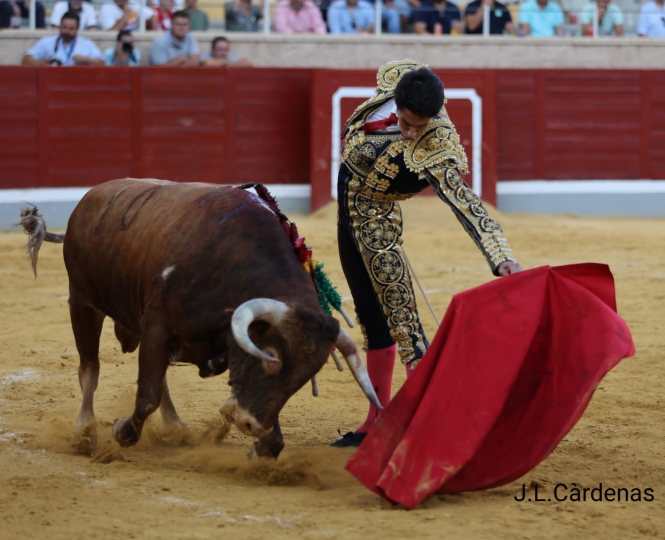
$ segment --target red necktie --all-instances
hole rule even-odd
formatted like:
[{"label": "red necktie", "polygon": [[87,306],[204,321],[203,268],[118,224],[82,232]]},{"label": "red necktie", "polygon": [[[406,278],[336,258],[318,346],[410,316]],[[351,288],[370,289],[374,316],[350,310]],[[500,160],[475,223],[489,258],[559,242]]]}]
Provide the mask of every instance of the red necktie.
[{"label": "red necktie", "polygon": [[398,124],[398,118],[395,113],[391,113],[391,115],[387,118],[371,122],[365,123],[363,130],[366,132],[373,132],[382,130],[386,129],[391,126]]}]

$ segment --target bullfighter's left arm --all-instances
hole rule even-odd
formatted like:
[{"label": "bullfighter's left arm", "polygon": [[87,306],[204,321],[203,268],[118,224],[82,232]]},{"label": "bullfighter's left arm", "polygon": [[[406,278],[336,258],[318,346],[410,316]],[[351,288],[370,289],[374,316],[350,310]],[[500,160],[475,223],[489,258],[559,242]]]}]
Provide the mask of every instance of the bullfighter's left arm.
[{"label": "bullfighter's left arm", "polygon": [[457,218],[485,256],[493,273],[498,276],[498,267],[505,261],[516,261],[498,222],[490,218],[487,211],[478,197],[462,179],[454,163],[442,163],[426,168],[420,174],[421,178],[426,179],[433,187],[435,192],[444,202],[450,206]]}]

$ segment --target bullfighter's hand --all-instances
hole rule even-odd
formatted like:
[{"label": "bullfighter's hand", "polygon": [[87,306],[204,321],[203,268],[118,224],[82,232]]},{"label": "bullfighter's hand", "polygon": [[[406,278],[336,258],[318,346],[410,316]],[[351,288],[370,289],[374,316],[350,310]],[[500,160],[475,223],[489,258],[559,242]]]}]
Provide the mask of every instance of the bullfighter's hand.
[{"label": "bullfighter's hand", "polygon": [[499,265],[498,270],[498,274],[501,276],[505,276],[513,274],[519,272],[523,271],[523,269],[519,263],[511,261],[505,261]]}]

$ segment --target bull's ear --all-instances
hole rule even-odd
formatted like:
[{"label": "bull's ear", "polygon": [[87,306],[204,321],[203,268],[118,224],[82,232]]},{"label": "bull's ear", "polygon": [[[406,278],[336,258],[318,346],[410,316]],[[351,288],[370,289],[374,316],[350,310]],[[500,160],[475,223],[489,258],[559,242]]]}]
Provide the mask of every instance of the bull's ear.
[{"label": "bull's ear", "polygon": [[230,316],[232,316],[234,314],[235,310],[234,308],[227,308],[226,310],[225,308],[225,313]]}]

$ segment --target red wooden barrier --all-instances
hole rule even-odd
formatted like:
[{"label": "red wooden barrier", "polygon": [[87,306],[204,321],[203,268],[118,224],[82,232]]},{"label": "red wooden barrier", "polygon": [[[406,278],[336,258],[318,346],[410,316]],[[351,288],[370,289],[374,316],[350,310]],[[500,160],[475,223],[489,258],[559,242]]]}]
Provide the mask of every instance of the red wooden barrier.
[{"label": "red wooden barrier", "polygon": [[[375,86],[375,70],[326,70],[255,68],[211,69],[132,68],[80,68],[52,69],[0,66],[0,95],[5,106],[0,109],[0,188],[91,186],[113,178],[129,176],[223,183],[258,181],[267,183],[312,184],[312,209],[330,201],[330,171],[332,94],[341,86]],[[494,204],[496,180],[545,180],[665,178],[665,71],[555,70],[435,70],[447,88],[475,88],[483,101],[483,198]],[[451,100],[447,107],[471,159],[470,104]],[[360,100],[344,100],[342,122]]]}]

